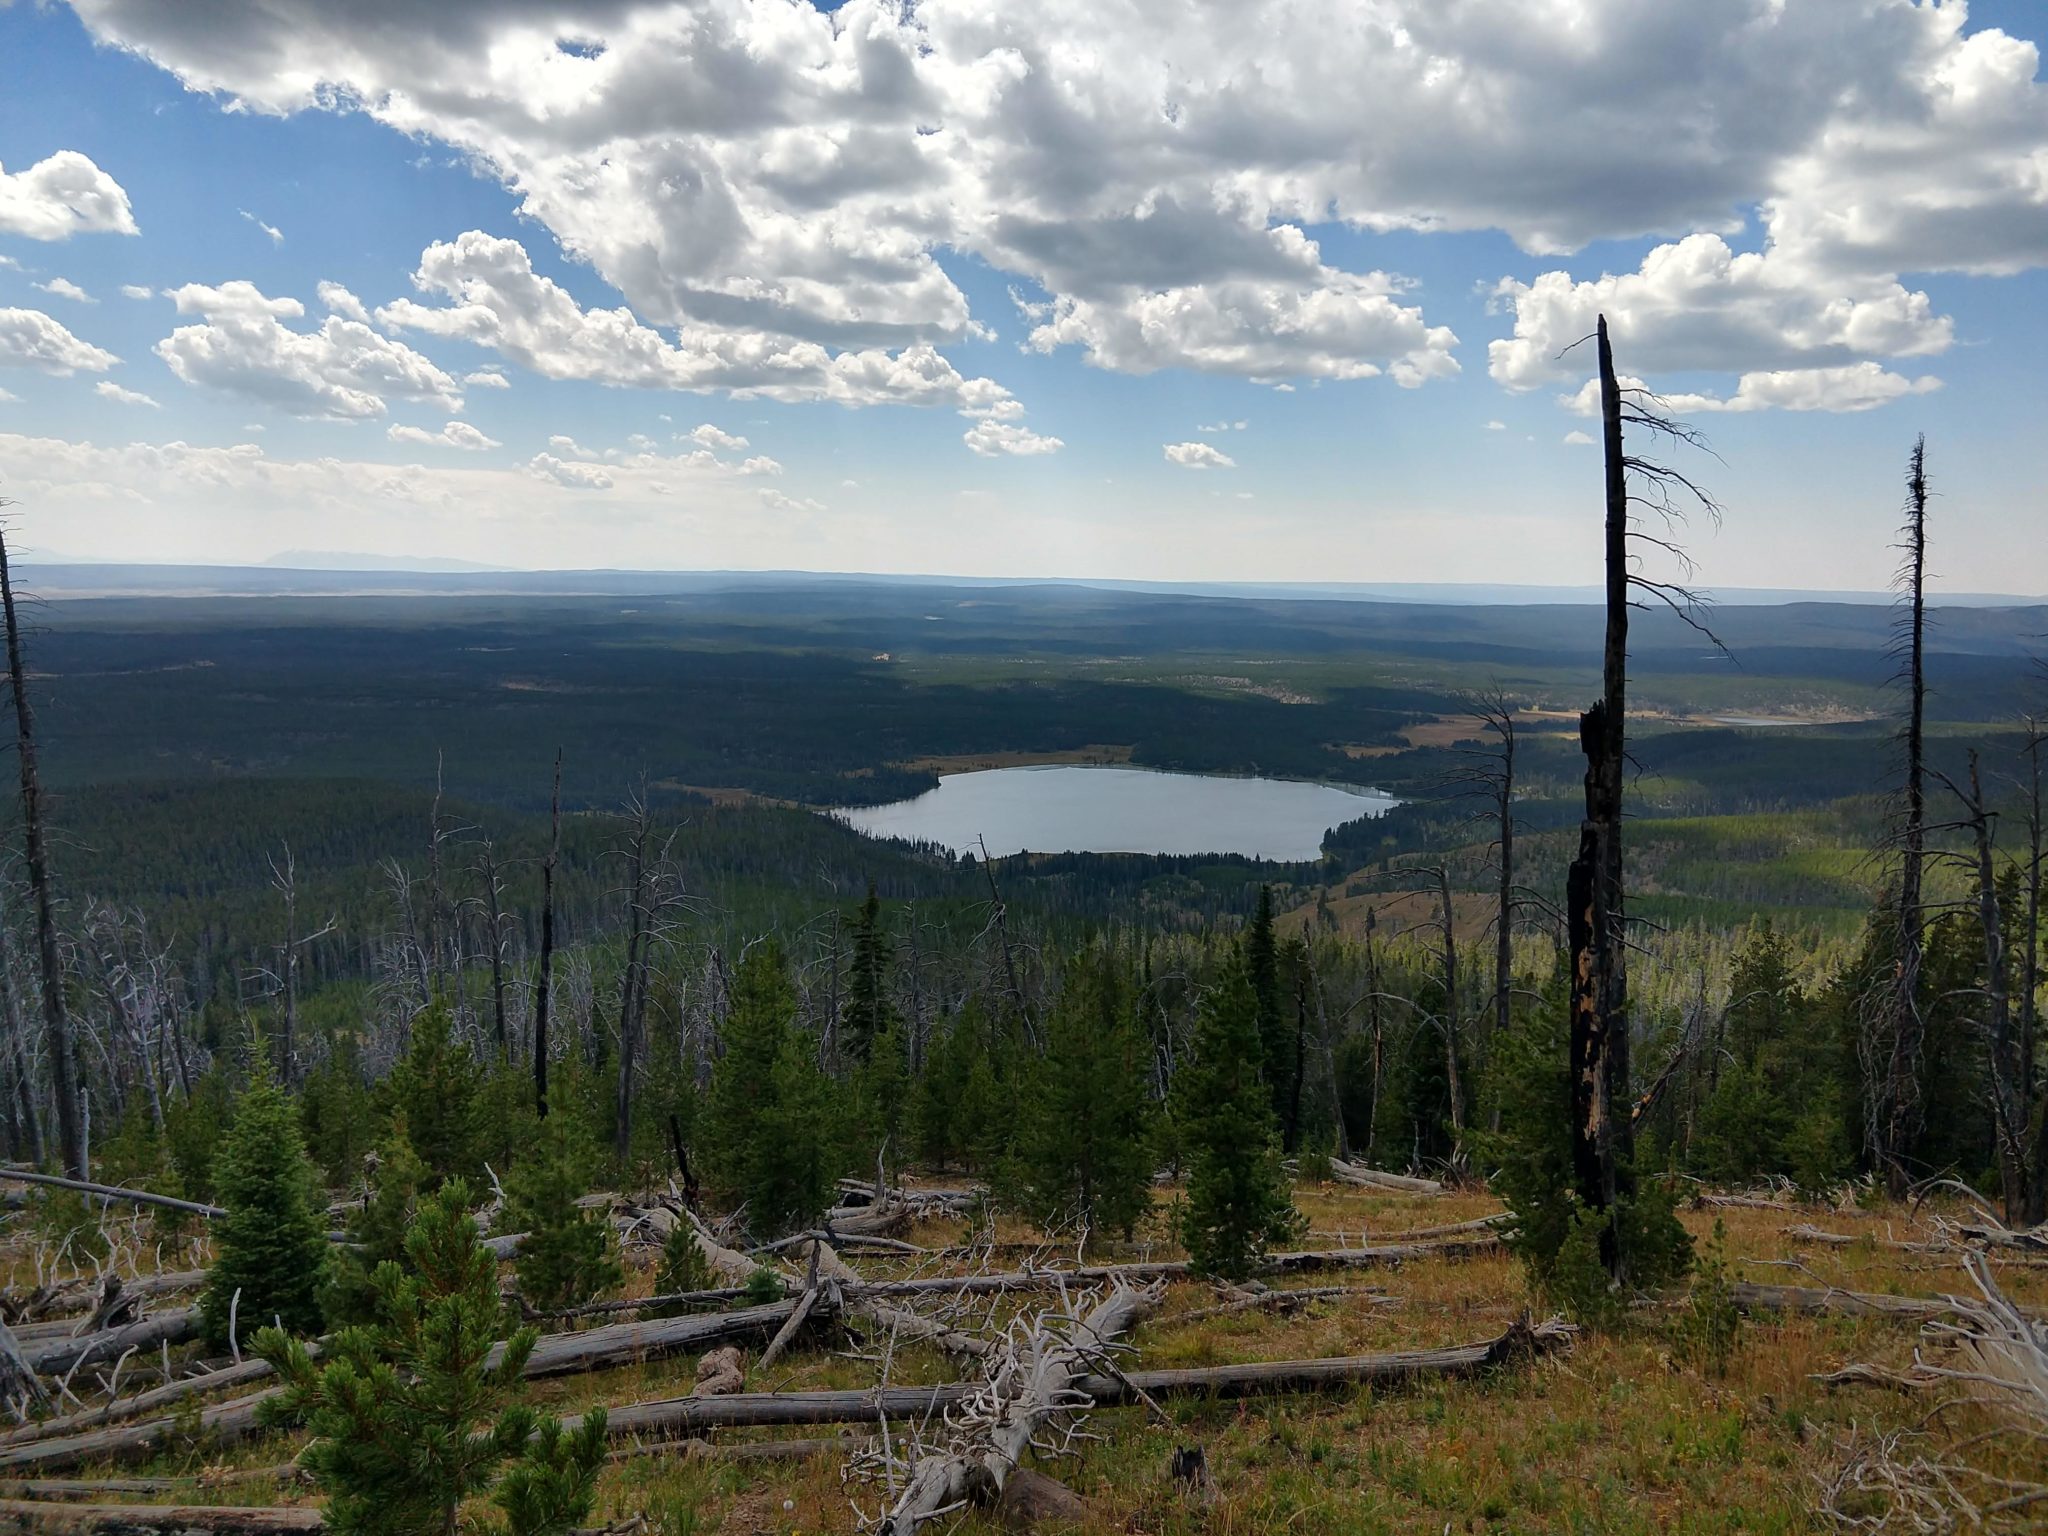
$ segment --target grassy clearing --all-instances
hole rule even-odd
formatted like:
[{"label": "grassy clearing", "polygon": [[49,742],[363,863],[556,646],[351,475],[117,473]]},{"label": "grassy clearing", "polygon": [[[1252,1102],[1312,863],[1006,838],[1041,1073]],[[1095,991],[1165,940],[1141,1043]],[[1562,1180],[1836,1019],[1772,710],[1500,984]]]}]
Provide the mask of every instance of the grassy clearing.
[{"label": "grassy clearing", "polygon": [[[1088,1530],[1172,1533],[1574,1532],[1799,1532],[1819,1529],[1815,1492],[1851,1429],[1893,1429],[1923,1420],[1931,1401],[1867,1388],[1829,1391],[1810,1378],[1851,1361],[1909,1363],[1918,1334],[1899,1322],[1834,1318],[1747,1319],[1726,1374],[1716,1378],[1679,1362],[1667,1310],[1646,1312],[1616,1335],[1583,1337],[1568,1354],[1516,1366],[1488,1379],[1236,1402],[1168,1401],[1171,1428],[1132,1408],[1094,1414],[1082,1453],[1045,1469],[1090,1499],[1099,1516]],[[1369,1353],[1466,1342],[1497,1334],[1532,1305],[1515,1262],[1505,1254],[1283,1281],[1284,1285],[1358,1285],[1360,1295],[1313,1303],[1292,1317],[1255,1313],[1182,1321],[1215,1299],[1206,1285],[1179,1282],[1135,1339],[1143,1368]],[[666,1451],[617,1461],[604,1475],[599,1513],[608,1520],[643,1514],[661,1536],[714,1532],[795,1534],[853,1528],[853,1501],[872,1513],[886,1502],[885,1489],[844,1484],[838,1454],[799,1462],[744,1462]],[[1721,1217],[1736,1277],[1915,1296],[1968,1291],[1963,1269],[1945,1256],[1880,1248],[1879,1240],[1933,1236],[1928,1214],[1891,1208],[1834,1212],[1731,1209],[1686,1213],[1700,1237]],[[1318,1247],[1353,1244],[1486,1214],[1498,1207],[1483,1192],[1418,1198],[1331,1185],[1298,1191]],[[294,1447],[272,1437],[217,1451],[195,1438],[134,1472],[205,1477],[190,1498],[228,1504],[313,1495],[218,1479],[223,1471],[281,1463]],[[557,1413],[684,1394],[693,1380],[695,1359],[679,1358],[535,1385],[535,1400]],[[878,1344],[832,1335],[788,1356],[750,1391],[874,1385]],[[951,1364],[921,1347],[895,1353],[889,1379],[901,1385],[953,1379]],[[2048,1307],[2048,1268],[2000,1264],[2005,1289],[2022,1306]],[[1168,1473],[1176,1446],[1203,1447],[1213,1485],[1207,1497],[1188,1494]],[[1849,1247],[1800,1246],[1784,1230],[1802,1221],[1867,1239]],[[961,1223],[935,1220],[912,1235],[930,1247],[961,1240]],[[1087,1258],[1172,1256],[1158,1237],[1125,1253],[1091,1247]],[[967,1321],[981,1324],[1038,1298],[971,1307]],[[1963,1409],[1943,1417],[1956,1440],[1980,1425]],[[1973,1451],[1994,1472],[2004,1451],[1993,1442]],[[1006,1220],[996,1236],[1019,1242],[1037,1235]],[[644,1295],[652,1277],[642,1258],[628,1285]],[[904,1264],[860,1261],[866,1273],[905,1273]],[[993,1518],[972,1516],[958,1530],[996,1531]],[[750,1431],[734,1439],[833,1433]],[[1017,1255],[1002,1251],[990,1264],[1011,1268]]]}]

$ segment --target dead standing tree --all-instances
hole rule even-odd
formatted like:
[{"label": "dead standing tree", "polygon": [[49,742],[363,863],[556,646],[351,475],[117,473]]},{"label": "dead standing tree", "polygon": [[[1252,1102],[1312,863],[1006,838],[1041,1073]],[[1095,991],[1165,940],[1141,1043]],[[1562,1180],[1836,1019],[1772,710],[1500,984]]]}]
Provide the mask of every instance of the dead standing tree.
[{"label": "dead standing tree", "polygon": [[1909,460],[1898,586],[1901,592],[1895,646],[1907,695],[1907,717],[1899,737],[1904,760],[1902,793],[1891,841],[1898,858],[1895,952],[1888,982],[1870,999],[1861,1041],[1868,1150],[1895,1198],[1905,1196],[1910,1179],[1907,1163],[1920,1123],[1920,1076],[1924,1026],[1918,997],[1925,926],[1922,886],[1926,851],[1925,773],[1923,743],[1926,690],[1924,672],[1927,480],[1924,436],[1917,439]]},{"label": "dead standing tree", "polygon": [[544,1120],[548,1113],[548,1036],[555,942],[554,878],[560,850],[562,753],[558,747],[554,770],[551,803],[551,841],[542,865],[542,910],[538,984],[534,1007],[533,1066],[537,1117]]},{"label": "dead standing tree", "polygon": [[[4,529],[0,527],[0,608],[4,608],[8,674],[15,707],[24,853],[35,918],[47,1052],[56,1101],[60,1146],[66,1171],[79,1180],[88,1176],[84,1121],[65,992],[42,815],[42,798],[32,705],[27,688],[20,628]],[[0,499],[0,509],[12,504]]]},{"label": "dead standing tree", "polygon": [[1651,579],[1638,569],[1636,545],[1650,545],[1690,565],[1673,541],[1645,532],[1636,513],[1646,507],[1670,524],[1690,505],[1715,515],[1717,505],[1694,482],[1668,466],[1627,452],[1624,426],[1699,447],[1698,434],[1653,410],[1652,396],[1638,387],[1624,390],[1616,373],[1604,314],[1595,335],[1605,471],[1605,623],[1602,697],[1580,717],[1580,742],[1587,762],[1580,846],[1567,872],[1567,933],[1571,959],[1569,1037],[1573,1171],[1577,1194],[1587,1207],[1608,1217],[1601,1236],[1601,1259],[1615,1281],[1626,1282],[1630,1262],[1613,1215],[1633,1196],[1628,1007],[1622,830],[1626,751],[1625,729],[1629,610],[1643,593],[1707,635],[1698,597],[1689,587]]}]

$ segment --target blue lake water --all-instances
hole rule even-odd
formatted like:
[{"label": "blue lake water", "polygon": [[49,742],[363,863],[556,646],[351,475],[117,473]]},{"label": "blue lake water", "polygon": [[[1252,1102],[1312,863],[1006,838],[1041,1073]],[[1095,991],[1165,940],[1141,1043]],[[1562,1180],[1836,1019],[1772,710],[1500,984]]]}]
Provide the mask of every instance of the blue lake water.
[{"label": "blue lake water", "polygon": [[994,769],[946,776],[934,790],[890,805],[834,810],[833,815],[866,834],[935,843],[960,852],[977,852],[983,838],[991,855],[1076,851],[1172,854],[1233,853],[1260,859],[1295,861],[1318,858],[1325,829],[1365,816],[1382,814],[1399,802],[1369,788],[1285,780],[1199,775],[1130,768],[1059,765]]}]

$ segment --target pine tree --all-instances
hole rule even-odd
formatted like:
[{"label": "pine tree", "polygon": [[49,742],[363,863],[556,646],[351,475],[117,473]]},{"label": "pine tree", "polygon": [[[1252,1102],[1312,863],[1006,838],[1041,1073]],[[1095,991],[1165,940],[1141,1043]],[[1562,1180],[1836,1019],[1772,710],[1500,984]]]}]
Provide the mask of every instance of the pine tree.
[{"label": "pine tree", "polygon": [[450,1178],[471,1178],[482,1170],[480,1101],[483,1073],[469,1047],[454,1038],[446,1005],[436,1003],[413,1019],[410,1047],[394,1068],[386,1084],[393,1110],[404,1118],[412,1144],[435,1184]]},{"label": "pine tree", "polygon": [[622,1282],[624,1274],[613,1250],[606,1213],[580,1209],[575,1202],[588,1188],[581,1171],[590,1159],[578,1156],[567,1114],[556,1113],[544,1123],[538,1148],[513,1170],[508,1216],[512,1229],[527,1233],[515,1259],[520,1295],[532,1306],[551,1311],[591,1300]]},{"label": "pine tree", "polygon": [[239,1331],[276,1319],[289,1331],[316,1334],[322,1323],[321,1296],[328,1260],[323,1201],[316,1199],[312,1167],[303,1146],[294,1109],[270,1073],[259,1044],[254,1077],[241,1099],[214,1166],[214,1190],[226,1212],[212,1227],[216,1256],[202,1301],[206,1337],[216,1349],[228,1344],[231,1315]]},{"label": "pine tree", "polygon": [[1293,1044],[1284,1020],[1279,953],[1271,888],[1262,884],[1253,917],[1245,931],[1242,948],[1256,1007],[1256,1024],[1262,1074],[1268,1086],[1275,1115],[1284,1125],[1284,1104]]},{"label": "pine tree", "polygon": [[833,1176],[830,1086],[816,1065],[812,1045],[795,1027],[795,999],[780,952],[766,945],[750,954],[734,972],[731,1011],[724,1030],[725,1053],[715,1068],[707,1112],[706,1159],[711,1177],[728,1196],[745,1203],[753,1229],[764,1236],[810,1225],[829,1204]]},{"label": "pine tree", "polygon": [[570,1433],[517,1401],[523,1368],[538,1338],[532,1328],[513,1331],[495,1364],[489,1361],[505,1318],[493,1261],[468,1212],[469,1188],[457,1179],[424,1204],[406,1241],[407,1268],[388,1260],[376,1270],[377,1322],[338,1332],[317,1366],[303,1344],[273,1327],[258,1335],[255,1348],[278,1369],[286,1387],[273,1412],[279,1418],[304,1421],[315,1436],[300,1460],[329,1497],[325,1525],[339,1536],[454,1536],[462,1503],[495,1488],[508,1536],[552,1536],[582,1523],[593,1504],[596,1473],[604,1458],[604,1412],[595,1409]]},{"label": "pine tree", "polygon": [[[677,1221],[664,1241],[662,1255],[654,1284],[654,1295],[674,1295],[713,1288],[714,1278],[688,1222]],[[687,1304],[677,1302],[646,1309],[644,1315],[655,1318],[680,1316],[687,1310]]]},{"label": "pine tree", "polygon": [[349,1243],[339,1247],[333,1257],[331,1280],[325,1296],[325,1312],[331,1328],[372,1321],[378,1299],[374,1273],[385,1261],[402,1262],[419,1194],[428,1179],[427,1171],[412,1148],[402,1117],[395,1121],[383,1145],[378,1149],[363,1202],[348,1222]]},{"label": "pine tree", "polygon": [[1278,1151],[1270,1094],[1260,1069],[1259,1006],[1248,964],[1234,959],[1202,1000],[1198,1014],[1193,1061],[1176,1078],[1176,1115],[1189,1166],[1187,1197],[1180,1219],[1181,1240],[1198,1272],[1235,1279],[1247,1277],[1269,1246],[1296,1236],[1303,1224],[1292,1206]]},{"label": "pine tree", "polygon": [[1127,1237],[1151,1204],[1150,1107],[1147,1079],[1148,1047],[1132,1012],[1129,990],[1111,959],[1100,954],[1074,963],[1047,1025],[1046,1053],[1028,1078],[1017,1110],[1017,1141],[1004,1181],[1010,1200],[1045,1227],[1070,1223]]},{"label": "pine tree", "polygon": [[870,880],[855,929],[846,1003],[841,1018],[841,1037],[845,1051],[857,1062],[867,1062],[875,1045],[889,1029],[895,1017],[886,992],[889,965],[888,940],[880,921],[880,906],[875,885]]}]

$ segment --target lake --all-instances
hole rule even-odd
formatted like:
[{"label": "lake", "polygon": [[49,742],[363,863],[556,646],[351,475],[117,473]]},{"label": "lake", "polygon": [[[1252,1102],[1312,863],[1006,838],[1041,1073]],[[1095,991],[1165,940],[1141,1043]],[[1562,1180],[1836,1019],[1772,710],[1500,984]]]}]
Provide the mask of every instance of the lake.
[{"label": "lake", "polygon": [[1132,768],[1055,765],[993,769],[946,776],[935,789],[896,804],[835,810],[832,814],[864,834],[940,844],[957,852],[977,852],[982,838],[992,856],[1037,852],[1091,851],[1182,855],[1224,853],[1280,862],[1318,859],[1325,829],[1366,816],[1383,814],[1399,802],[1373,789],[1324,783],[1188,774]]}]

